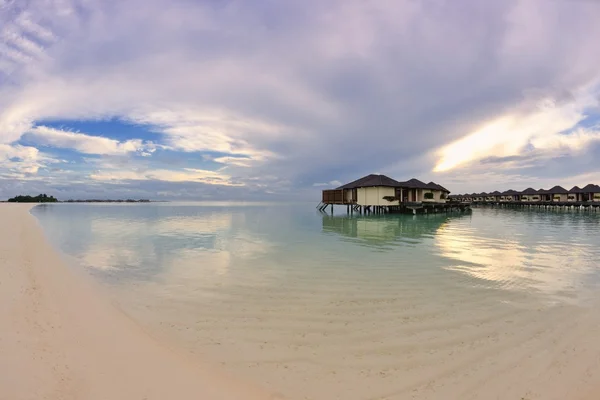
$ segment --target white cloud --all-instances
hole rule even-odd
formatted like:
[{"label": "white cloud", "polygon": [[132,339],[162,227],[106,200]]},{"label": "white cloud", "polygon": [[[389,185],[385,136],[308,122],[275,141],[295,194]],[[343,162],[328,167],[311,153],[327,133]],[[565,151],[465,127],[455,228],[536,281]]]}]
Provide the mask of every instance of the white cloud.
[{"label": "white cloud", "polygon": [[187,168],[177,171],[162,169],[151,169],[143,171],[107,169],[95,172],[90,175],[91,179],[99,181],[125,181],[134,180],[138,181],[153,180],[171,182],[193,182],[213,185],[232,186],[243,186],[243,183],[237,183],[232,181],[231,176],[215,171]]},{"label": "white cloud", "polygon": [[[222,4],[174,0],[80,1],[34,0],[8,3],[0,11],[0,143],[12,144],[42,120],[85,120],[112,117],[148,125],[163,137],[159,141],[178,151],[223,153],[213,160],[226,166],[232,181],[253,182],[271,190],[283,184],[296,188],[299,182],[326,182],[335,178],[346,181],[374,170],[384,171],[402,162],[399,178],[428,175],[437,161],[438,168],[468,175],[470,163],[492,156],[522,155],[525,148],[540,154],[532,163],[544,162],[549,154],[583,152],[594,146],[596,132],[591,129],[576,131],[568,137],[561,136],[560,129],[572,129],[585,113],[585,100],[600,77],[596,37],[600,37],[600,8],[588,2],[513,0],[494,2],[467,0],[462,8],[451,2],[365,2],[357,0],[271,2],[258,5],[236,0]],[[71,132],[44,131],[39,127],[32,132],[39,145],[64,146],[92,154],[125,155],[134,153],[149,156],[154,148],[138,139],[123,142]],[[534,109],[525,95],[534,88],[549,93],[548,98],[558,99],[564,91],[575,95],[549,110]],[[170,179],[201,179],[182,169],[182,178],[154,163],[155,157],[146,157],[143,171],[160,171],[153,176]],[[95,177],[119,176],[119,172],[104,171]],[[136,172],[132,176],[149,180],[151,175]],[[442,150],[432,163],[432,148]],[[267,183],[262,177],[273,174],[276,178]]]},{"label": "white cloud", "polygon": [[558,150],[563,151],[578,151],[583,149],[590,143],[600,138],[600,132],[587,129],[579,128],[572,132],[564,133],[572,129],[585,118],[585,110],[597,104],[597,100],[586,91],[577,100],[561,105],[544,102],[542,107],[536,109],[523,112],[516,111],[484,124],[474,132],[442,148],[439,152],[439,160],[434,169],[438,172],[447,171],[465,164],[492,156],[497,157],[505,157],[523,154],[527,151],[540,150],[550,152]]},{"label": "white cloud", "polygon": [[342,185],[342,184],[340,181],[336,180],[332,180],[332,181],[325,183],[315,183],[314,182],[313,187],[338,187]]},{"label": "white cloud", "polygon": [[225,157],[217,157],[212,160],[218,163],[236,166],[241,167],[251,167],[253,159],[234,157],[227,157],[223,156]]},{"label": "white cloud", "polygon": [[37,148],[28,146],[0,144],[0,176],[4,175],[14,178],[24,178],[30,174],[36,174],[40,168],[42,168],[51,163],[60,162],[40,152]]},{"label": "white cloud", "polygon": [[[154,126],[156,130],[164,134],[166,143],[175,150],[188,152],[211,151],[246,156],[248,160],[261,161],[274,156],[270,151],[263,149],[256,149],[247,139],[251,133],[254,136],[275,137],[284,131],[284,127],[251,118],[242,118],[233,114],[229,114],[225,111],[216,109],[197,110],[191,109],[179,109],[178,111],[160,110],[151,110],[137,111],[129,116],[130,120],[136,123]],[[241,161],[234,158],[222,158],[223,161]],[[225,162],[231,164],[235,162]]]},{"label": "white cloud", "polygon": [[104,137],[92,136],[80,133],[65,131],[44,126],[38,126],[28,131],[28,138],[38,145],[48,146],[52,147],[73,149],[86,154],[113,155],[120,155],[137,152],[146,155],[155,150],[155,145],[150,142],[144,142],[139,139],[130,140],[122,142]]}]

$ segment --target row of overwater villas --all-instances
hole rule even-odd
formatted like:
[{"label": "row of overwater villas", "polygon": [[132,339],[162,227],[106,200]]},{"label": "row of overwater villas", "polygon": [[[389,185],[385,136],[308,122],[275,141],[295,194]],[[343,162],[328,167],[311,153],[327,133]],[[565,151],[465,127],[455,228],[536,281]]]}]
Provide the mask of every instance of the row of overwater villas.
[{"label": "row of overwater villas", "polygon": [[450,191],[442,186],[432,182],[426,183],[414,178],[407,181],[397,181],[384,175],[372,174],[334,189],[322,190],[322,203],[327,204],[338,204],[368,206],[397,206],[403,203],[417,203],[421,202],[440,203],[446,203]]},{"label": "row of overwater villas", "polygon": [[541,189],[537,190],[529,188],[522,191],[508,190],[504,192],[478,193],[448,196],[449,201],[465,203],[480,202],[595,202],[600,202],[600,185],[589,184],[582,188],[576,186],[569,190],[560,186],[556,186],[548,190]]}]

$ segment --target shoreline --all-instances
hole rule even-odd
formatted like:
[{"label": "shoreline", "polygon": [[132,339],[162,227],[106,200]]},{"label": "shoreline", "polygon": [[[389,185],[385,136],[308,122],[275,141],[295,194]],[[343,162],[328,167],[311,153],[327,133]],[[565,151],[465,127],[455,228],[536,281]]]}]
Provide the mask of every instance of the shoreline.
[{"label": "shoreline", "polygon": [[[591,296],[584,306],[561,304],[540,308],[495,305],[503,296],[481,299],[474,291],[444,291],[447,300],[459,306],[445,309],[443,317],[429,318],[440,310],[407,294],[402,301],[402,293],[362,291],[367,300],[328,309],[337,320],[320,314],[312,323],[312,332],[331,332],[331,336],[318,334],[301,344],[328,357],[310,357],[310,369],[289,359],[300,359],[308,353],[289,347],[301,330],[296,321],[307,321],[305,311],[313,307],[308,303],[291,303],[275,312],[261,315],[277,324],[235,324],[235,319],[252,310],[247,292],[237,297],[244,307],[221,307],[204,299],[193,305],[193,316],[201,315],[207,320],[194,331],[168,328],[170,320],[185,323],[175,317],[182,303],[167,304],[150,291],[139,313],[111,295],[82,268],[73,268],[69,258],[50,244],[51,235],[30,211],[36,204],[0,205],[0,220],[6,228],[0,233],[0,400],[209,399],[225,400],[284,399],[257,387],[262,381],[263,387],[276,390],[292,398],[321,399],[453,399],[598,400],[600,389],[600,319],[597,314],[598,296]],[[364,330],[365,310],[387,314],[392,322],[397,315],[411,318],[408,322],[384,324]],[[335,287],[325,287],[311,295],[321,308],[320,296],[328,299]],[[250,337],[271,344],[264,349],[244,340]],[[344,337],[351,329],[366,337],[357,341]],[[124,292],[136,299],[144,292]],[[414,305],[415,309],[397,309],[404,304]],[[329,363],[342,355],[345,363]],[[296,293],[309,293],[306,287]],[[216,338],[220,343],[209,346]]]},{"label": "shoreline", "polygon": [[37,204],[1,204],[0,219],[6,228],[0,234],[0,399],[14,400],[37,399],[141,400],[184,399],[260,400],[282,398],[247,382],[243,382],[211,367],[197,362],[149,336],[134,322],[121,313],[88,281],[69,270],[59,253],[50,244],[35,217],[28,212]]}]

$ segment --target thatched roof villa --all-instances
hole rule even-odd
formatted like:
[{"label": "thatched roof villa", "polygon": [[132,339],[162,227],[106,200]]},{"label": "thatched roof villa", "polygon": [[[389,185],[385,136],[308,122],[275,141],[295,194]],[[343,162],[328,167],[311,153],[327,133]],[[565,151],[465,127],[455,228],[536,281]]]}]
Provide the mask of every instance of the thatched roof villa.
[{"label": "thatched roof villa", "polygon": [[452,195],[448,197],[450,201],[455,202],[467,203],[476,202],[496,202],[501,203],[506,202],[539,203],[588,202],[600,202],[600,185],[589,184],[581,188],[575,185],[572,189],[568,190],[561,186],[557,185],[548,190],[542,189],[537,190],[530,187],[520,192],[511,189],[503,192],[495,191],[488,194],[484,193],[480,193]]},{"label": "thatched roof villa", "polygon": [[375,174],[371,174],[346,184],[334,189],[322,190],[322,203],[327,204],[355,205],[366,206],[397,206],[403,203],[415,203],[422,202],[445,203],[448,195],[450,191],[444,187],[434,182],[425,183],[415,178],[405,181],[398,181],[385,175]]},{"label": "thatched roof villa", "polygon": [[568,190],[567,190],[561,186],[557,185],[548,190],[541,193],[542,197],[542,201],[565,202],[568,200]]}]

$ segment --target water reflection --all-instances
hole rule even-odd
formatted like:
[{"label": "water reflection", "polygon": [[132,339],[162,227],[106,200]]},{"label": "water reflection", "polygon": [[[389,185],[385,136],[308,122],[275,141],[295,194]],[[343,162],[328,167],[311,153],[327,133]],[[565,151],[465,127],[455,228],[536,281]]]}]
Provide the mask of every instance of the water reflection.
[{"label": "water reflection", "polygon": [[598,269],[599,220],[596,215],[585,215],[574,213],[553,213],[483,210],[478,209],[471,225],[454,225],[436,238],[435,244],[441,255],[454,261],[446,269],[467,275],[490,287],[514,290],[527,290],[565,298],[573,297],[588,285],[597,283]]},{"label": "water reflection", "polygon": [[[198,212],[198,207],[192,207],[193,212],[186,206],[167,207],[163,206],[91,205],[67,204],[48,207],[36,207],[32,212],[41,220],[50,239],[80,265],[102,274],[102,278],[115,280],[132,279],[151,279],[168,269],[181,266],[192,266],[202,274],[209,273],[225,276],[231,263],[238,259],[250,260],[268,251],[271,245],[263,236],[254,234],[247,229],[246,212],[237,208],[210,207]],[[189,268],[184,271],[181,275],[190,275]]]},{"label": "water reflection", "polygon": [[468,218],[468,216],[450,216],[442,214],[435,215],[421,215],[417,216],[397,215],[351,216],[345,215],[341,216],[322,215],[322,232],[327,233],[334,233],[352,239],[348,241],[372,247],[384,248],[390,245],[413,244],[419,243],[424,238],[431,238],[439,230],[449,224],[452,219],[461,218]]},{"label": "water reflection", "polygon": [[82,205],[70,204],[37,207],[31,212],[38,217],[51,240],[67,254],[108,282],[123,285],[133,282],[154,281],[159,287],[194,295],[196,289],[226,292],[229,288],[242,285],[254,288],[289,286],[305,283],[311,288],[326,283],[328,279],[367,279],[371,285],[375,274],[387,284],[392,277],[398,281],[432,285],[435,280],[497,289],[528,291],[570,297],[600,281],[597,265],[600,254],[600,215],[562,212],[524,212],[494,209],[477,209],[471,214],[336,216],[315,214],[313,207],[245,207],[182,205]]}]

